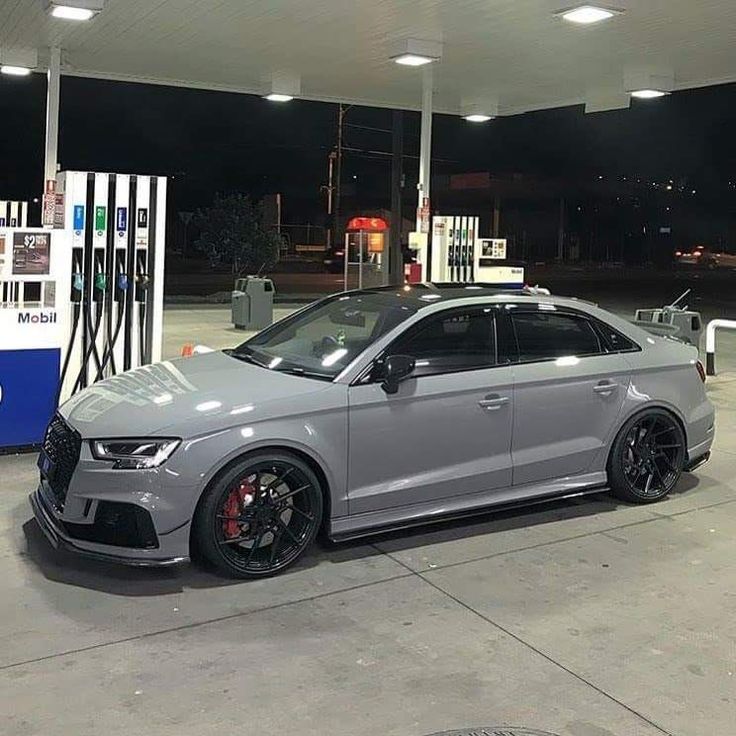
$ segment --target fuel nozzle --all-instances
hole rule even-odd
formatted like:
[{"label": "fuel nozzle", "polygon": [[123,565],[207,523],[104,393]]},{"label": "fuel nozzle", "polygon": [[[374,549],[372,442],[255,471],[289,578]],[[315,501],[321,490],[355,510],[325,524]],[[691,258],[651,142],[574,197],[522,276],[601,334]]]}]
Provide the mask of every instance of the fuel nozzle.
[{"label": "fuel nozzle", "polygon": [[122,249],[118,249],[115,255],[115,259],[116,265],[115,269],[116,273],[114,299],[118,302],[123,302],[130,283],[127,272],[126,265],[126,252]]},{"label": "fuel nozzle", "polygon": [[75,272],[72,276],[72,281],[71,302],[81,302],[83,297],[84,281],[83,274],[80,272]]},{"label": "fuel nozzle", "polygon": [[96,252],[94,261],[95,265],[95,272],[93,282],[93,297],[94,301],[102,301],[107,287],[107,279],[104,266],[104,252]]},{"label": "fuel nozzle", "polygon": [[74,248],[72,256],[72,274],[70,300],[75,303],[80,303],[83,299],[84,284],[83,265],[83,254],[81,248]]},{"label": "fuel nozzle", "polygon": [[107,276],[103,273],[96,273],[94,279],[93,285],[95,290],[94,297],[95,301],[101,301],[107,286]]},{"label": "fuel nozzle", "polygon": [[137,255],[136,264],[136,275],[135,279],[136,285],[136,290],[135,299],[139,302],[146,302],[146,295],[150,282],[150,277],[147,271],[147,260],[145,251],[139,251]]}]

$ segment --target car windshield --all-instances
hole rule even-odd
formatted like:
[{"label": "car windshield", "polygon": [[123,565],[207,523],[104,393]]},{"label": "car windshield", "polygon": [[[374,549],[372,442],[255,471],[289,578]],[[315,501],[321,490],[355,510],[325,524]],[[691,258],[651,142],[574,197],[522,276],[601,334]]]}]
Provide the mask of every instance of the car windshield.
[{"label": "car windshield", "polygon": [[415,307],[389,294],[373,293],[355,293],[330,297],[268,328],[228,353],[233,357],[252,362],[268,369],[327,380],[332,380],[357,356],[380,337],[415,313]]}]

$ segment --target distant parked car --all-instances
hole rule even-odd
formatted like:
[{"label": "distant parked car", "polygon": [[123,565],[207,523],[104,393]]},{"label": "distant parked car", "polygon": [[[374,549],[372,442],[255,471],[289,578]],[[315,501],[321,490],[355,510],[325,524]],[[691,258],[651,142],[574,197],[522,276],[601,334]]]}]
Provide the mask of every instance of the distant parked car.
[{"label": "distant parked car", "polygon": [[225,574],[252,579],[275,574],[297,561],[322,528],[331,539],[351,538],[499,507],[608,490],[627,502],[650,503],[668,496],[682,474],[708,459],[714,433],[714,410],[704,391],[705,374],[696,347],[655,336],[591,304],[528,290],[498,290],[477,285],[422,285],[352,291],[326,298],[271,326],[236,348],[144,367],[97,383],[65,403],[49,427],[39,460],[40,485],[30,498],[36,518],[52,543],[93,557],[137,565],[163,565],[187,560],[193,547]]},{"label": "distant parked car", "polygon": [[714,251],[704,246],[698,246],[690,251],[684,252],[678,250],[675,254],[675,261],[677,266],[692,267],[699,267],[714,270],[720,268],[725,268],[729,269],[736,268],[736,255],[724,252]]}]

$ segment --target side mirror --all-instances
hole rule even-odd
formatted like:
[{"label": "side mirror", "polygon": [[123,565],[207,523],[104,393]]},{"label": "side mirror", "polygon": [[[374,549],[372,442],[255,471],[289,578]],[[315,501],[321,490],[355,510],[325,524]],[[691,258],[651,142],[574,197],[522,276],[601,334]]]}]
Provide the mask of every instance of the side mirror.
[{"label": "side mirror", "polygon": [[385,360],[384,367],[384,379],[381,386],[387,394],[393,394],[397,393],[400,383],[408,378],[415,371],[415,359],[409,356],[403,355],[394,355],[389,357]]}]

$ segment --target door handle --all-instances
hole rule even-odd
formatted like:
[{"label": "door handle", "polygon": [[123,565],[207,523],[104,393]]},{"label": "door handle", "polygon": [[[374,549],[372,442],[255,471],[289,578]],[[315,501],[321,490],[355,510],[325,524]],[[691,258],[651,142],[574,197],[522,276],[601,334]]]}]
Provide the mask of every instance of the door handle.
[{"label": "door handle", "polygon": [[489,410],[496,410],[509,403],[509,398],[496,394],[492,394],[487,396],[482,400],[478,402],[480,407]]},{"label": "door handle", "polygon": [[613,382],[603,382],[598,384],[593,387],[593,392],[597,394],[604,395],[609,395],[618,389],[618,384]]}]

